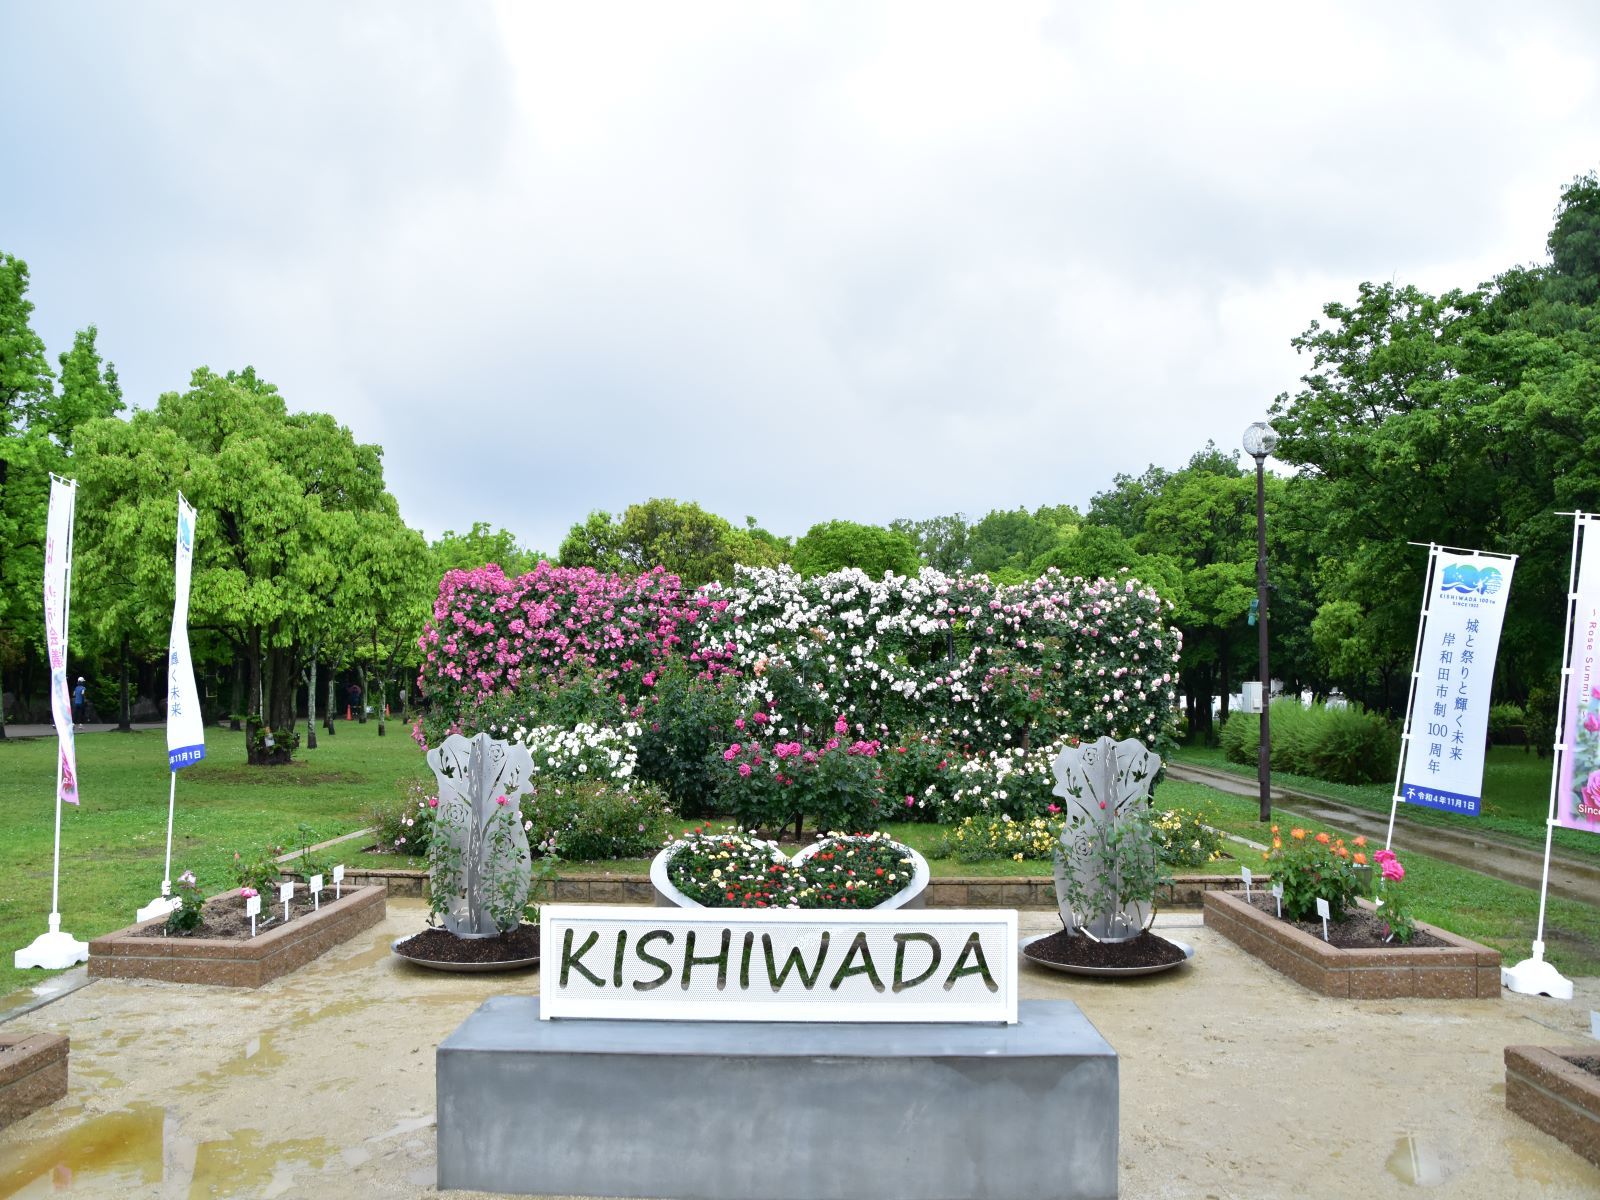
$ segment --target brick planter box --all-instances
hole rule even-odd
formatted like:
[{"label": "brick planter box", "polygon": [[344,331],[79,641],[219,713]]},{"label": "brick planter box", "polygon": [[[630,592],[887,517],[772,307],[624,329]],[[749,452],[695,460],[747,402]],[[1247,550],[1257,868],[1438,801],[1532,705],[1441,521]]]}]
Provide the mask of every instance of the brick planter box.
[{"label": "brick planter box", "polygon": [[1600,1044],[1585,1046],[1550,1048],[1531,1046],[1510,1046],[1504,1052],[1506,1075],[1506,1105],[1509,1110],[1559,1140],[1596,1165],[1600,1167],[1600,1078],[1573,1064],[1572,1059],[1600,1056]]},{"label": "brick planter box", "polygon": [[[386,915],[385,890],[380,886],[347,887],[341,899],[323,902],[320,910],[246,940],[133,936],[135,931],[158,924],[163,917],[90,940],[88,974],[93,978],[128,978],[237,987],[258,987],[309,962],[327,950],[380,923]],[[295,905],[308,905],[311,901],[301,893]]]},{"label": "brick planter box", "polygon": [[68,1087],[69,1038],[52,1034],[24,1035],[0,1033],[0,1130],[64,1097]]},{"label": "brick planter box", "polygon": [[1367,999],[1410,997],[1447,999],[1498,999],[1502,989],[1500,975],[1501,955],[1492,949],[1419,921],[1416,927],[1449,944],[1441,947],[1346,950],[1334,947],[1229,893],[1206,892],[1203,903],[1205,924],[1278,971],[1315,992],[1336,998]]}]

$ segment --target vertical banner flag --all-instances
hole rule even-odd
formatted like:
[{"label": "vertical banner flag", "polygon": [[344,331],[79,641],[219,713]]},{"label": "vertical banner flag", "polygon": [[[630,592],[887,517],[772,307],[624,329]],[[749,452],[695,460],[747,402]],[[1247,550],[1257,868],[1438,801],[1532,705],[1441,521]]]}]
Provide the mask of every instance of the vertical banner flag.
[{"label": "vertical banner flag", "polygon": [[1472,815],[1479,814],[1491,684],[1505,606],[1516,559],[1431,548],[1430,591],[1425,600],[1423,628],[1418,644],[1417,675],[1410,714],[1401,795],[1406,803]]},{"label": "vertical banner flag", "polygon": [[1600,638],[1600,543],[1591,544],[1591,538],[1600,537],[1600,517],[1584,515],[1576,519],[1581,543],[1569,642],[1570,648],[1564,685],[1568,690],[1562,706],[1565,716],[1564,740],[1567,750],[1563,758],[1555,807],[1555,821],[1562,827],[1600,832],[1600,679],[1597,674],[1596,653]]},{"label": "vertical banner flag", "polygon": [[58,800],[78,804],[72,705],[67,670],[69,588],[76,483],[52,475],[47,520],[44,569],[44,606],[47,647],[51,673],[51,699],[53,720],[58,737]]},{"label": "vertical banner flag", "polygon": [[179,493],[175,570],[175,600],[169,643],[167,725],[170,770],[174,772],[205,757],[203,724],[192,667],[187,630],[187,613],[190,595],[195,521],[195,511]]}]

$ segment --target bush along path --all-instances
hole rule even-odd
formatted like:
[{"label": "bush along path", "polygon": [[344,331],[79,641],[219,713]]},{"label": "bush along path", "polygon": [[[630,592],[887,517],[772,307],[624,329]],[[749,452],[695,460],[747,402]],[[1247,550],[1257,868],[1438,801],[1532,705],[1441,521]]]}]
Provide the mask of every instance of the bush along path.
[{"label": "bush along path", "polygon": [[[1538,891],[1543,859],[1543,847],[1490,832],[1470,832],[1407,821],[1404,805],[1396,819],[1394,838],[1397,846]],[[1331,826],[1366,837],[1381,847],[1388,827],[1387,816],[1300,789],[1271,788],[1274,811],[1308,823]],[[1550,893],[1583,903],[1595,903],[1600,896],[1600,865],[1551,848]],[[1169,762],[1167,772],[1175,780],[1202,784],[1232,795],[1254,797],[1259,794],[1256,780],[1193,764]]]}]

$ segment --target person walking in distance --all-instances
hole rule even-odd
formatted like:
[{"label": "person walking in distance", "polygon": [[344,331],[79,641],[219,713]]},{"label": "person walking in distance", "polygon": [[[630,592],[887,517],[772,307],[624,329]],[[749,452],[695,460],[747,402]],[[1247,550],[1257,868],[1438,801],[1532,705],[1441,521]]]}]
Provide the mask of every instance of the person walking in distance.
[{"label": "person walking in distance", "polygon": [[359,719],[363,716],[362,709],[363,693],[359,683],[352,681],[347,690],[347,719]]},{"label": "person walking in distance", "polygon": [[79,676],[71,696],[74,725],[81,725],[85,723],[87,714],[86,683],[84,677]]}]

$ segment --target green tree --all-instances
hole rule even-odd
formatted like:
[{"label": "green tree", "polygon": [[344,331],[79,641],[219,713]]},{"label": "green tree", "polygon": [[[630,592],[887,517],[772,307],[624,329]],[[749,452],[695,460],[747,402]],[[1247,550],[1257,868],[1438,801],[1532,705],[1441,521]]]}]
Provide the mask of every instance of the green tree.
[{"label": "green tree", "polygon": [[962,513],[920,520],[898,519],[891,522],[889,528],[907,538],[914,544],[921,563],[947,574],[954,574],[967,571],[971,565],[968,543],[970,529]]},{"label": "green tree", "polygon": [[723,518],[702,509],[697,503],[655,498],[641,504],[630,505],[620,520],[603,511],[592,512],[585,521],[573,526],[559,551],[562,566],[590,566],[613,573],[638,574],[660,565],[692,587],[717,579],[731,579],[735,565],[772,566],[782,561],[782,552],[771,535],[753,527],[739,531]]},{"label": "green tree", "polygon": [[521,547],[512,533],[504,529],[492,529],[487,522],[475,522],[466,534],[447,530],[431,544],[432,570],[437,580],[450,570],[472,570],[491,563],[499,565],[507,577],[514,578],[532,570],[544,556],[537,552]]},{"label": "green tree", "polygon": [[258,764],[287,761],[295,743],[294,718],[302,642],[326,601],[328,578],[352,567],[336,558],[326,540],[326,514],[342,512],[379,520],[396,518],[397,506],[384,487],[379,448],[361,444],[325,414],[290,413],[277,389],[250,370],[223,376],[201,367],[185,392],[164,394],[152,410],[136,411],[130,420],[93,420],[78,429],[80,506],[115,519],[79,523],[85,564],[125,581],[132,602],[154,611],[171,610],[172,505],[180,488],[198,509],[191,625],[223,635],[246,663],[247,759]]},{"label": "green tree", "polygon": [[874,579],[881,579],[886,572],[909,576],[917,573],[919,565],[916,549],[908,537],[887,528],[844,520],[834,520],[814,525],[796,542],[792,559],[795,569],[804,576],[824,574],[848,568],[858,568]]},{"label": "green tree", "polygon": [[1078,514],[1069,506],[1043,506],[1031,513],[1021,507],[1015,510],[993,510],[971,527],[967,542],[969,561],[973,570],[990,574],[1006,569],[1027,573],[1036,560],[1072,536],[1079,524]]}]

